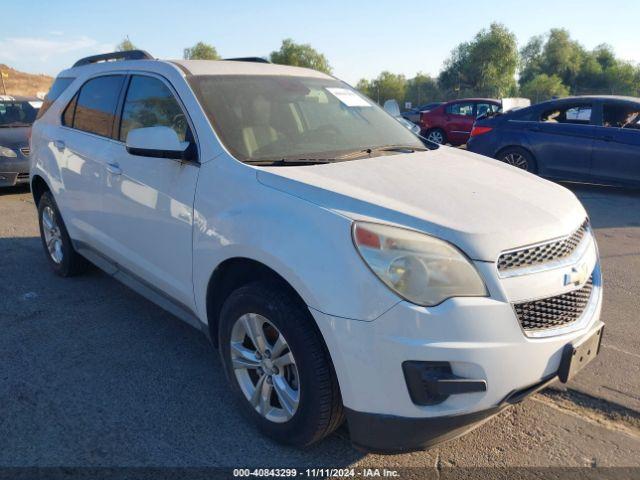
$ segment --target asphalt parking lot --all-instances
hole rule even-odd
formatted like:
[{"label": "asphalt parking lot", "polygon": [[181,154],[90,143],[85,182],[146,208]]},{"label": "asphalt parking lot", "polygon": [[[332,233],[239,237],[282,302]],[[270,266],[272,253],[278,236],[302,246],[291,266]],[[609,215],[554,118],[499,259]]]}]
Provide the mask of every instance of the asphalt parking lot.
[{"label": "asphalt parking lot", "polygon": [[344,428],[312,449],[298,450],[282,447],[260,436],[241,416],[227,387],[217,354],[201,334],[97,270],[75,279],[60,279],[51,273],[41,248],[34,205],[27,189],[0,190],[0,401],[0,466],[214,466],[383,467],[515,466],[640,466],[640,192],[596,187],[570,186],[585,204],[595,227],[603,263],[605,294],[603,318],[607,325],[601,355],[565,387],[557,385],[532,397],[464,437],[425,452],[391,456],[366,455],[352,448]]}]

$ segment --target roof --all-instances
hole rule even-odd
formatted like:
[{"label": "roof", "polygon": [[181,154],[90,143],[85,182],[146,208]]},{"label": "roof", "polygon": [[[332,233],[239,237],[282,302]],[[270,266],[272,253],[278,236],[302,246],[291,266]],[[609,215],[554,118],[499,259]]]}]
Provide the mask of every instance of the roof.
[{"label": "roof", "polygon": [[170,62],[180,66],[193,75],[270,75],[293,76],[300,76],[320,78],[333,78],[330,76],[318,71],[306,68],[296,67],[266,63],[220,60],[171,60]]},{"label": "roof", "polygon": [[491,102],[495,103],[500,104],[500,100],[492,98],[487,98],[475,97],[473,98],[462,98],[450,100],[446,102],[443,102],[448,104],[450,103],[469,102]]},{"label": "roof", "polygon": [[554,99],[539,103],[535,105],[538,105],[556,103],[563,103],[590,100],[588,101],[601,100],[612,100],[632,102],[636,103],[640,103],[640,98],[638,97],[627,96],[611,95],[583,95],[581,96],[573,96]]},{"label": "roof", "polygon": [[333,77],[312,69],[249,61],[225,60],[159,60],[147,59],[135,60],[121,60],[92,63],[80,65],[64,70],[58,76],[74,76],[82,73],[105,72],[116,70],[146,70],[153,67],[179,69],[186,74],[197,75],[267,75],[290,76],[300,76],[327,79],[332,79]]}]

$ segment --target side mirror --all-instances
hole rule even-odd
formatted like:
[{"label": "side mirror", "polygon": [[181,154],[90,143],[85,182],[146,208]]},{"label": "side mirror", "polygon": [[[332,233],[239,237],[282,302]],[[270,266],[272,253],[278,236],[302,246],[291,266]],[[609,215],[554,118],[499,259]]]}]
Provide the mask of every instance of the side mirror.
[{"label": "side mirror", "polygon": [[400,110],[398,102],[394,99],[390,99],[384,102],[383,108],[386,112],[395,117],[399,117],[400,115]]},{"label": "side mirror", "polygon": [[153,127],[149,127],[133,129],[128,132],[126,140],[126,151],[133,155],[159,158],[176,159],[181,160],[186,159],[187,150],[190,144],[189,142],[181,142],[176,132],[171,128],[164,126],[157,126]]}]

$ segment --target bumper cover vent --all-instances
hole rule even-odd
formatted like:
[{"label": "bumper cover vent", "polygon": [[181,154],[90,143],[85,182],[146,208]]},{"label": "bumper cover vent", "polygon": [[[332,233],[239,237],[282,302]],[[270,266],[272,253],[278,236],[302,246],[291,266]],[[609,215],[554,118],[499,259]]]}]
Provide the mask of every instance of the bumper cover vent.
[{"label": "bumper cover vent", "polygon": [[560,240],[523,248],[501,254],[497,263],[497,268],[501,272],[548,263],[570,256],[580,244],[587,234],[589,227],[589,223],[587,220],[570,236]]},{"label": "bumper cover vent", "polygon": [[543,330],[562,327],[576,321],[581,317],[588,305],[593,291],[593,274],[583,287],[568,293],[539,300],[514,304],[514,308],[519,322],[522,327],[525,331]]},{"label": "bumper cover vent", "polygon": [[23,147],[19,149],[22,154],[26,157],[29,157],[30,155],[30,148],[28,147]]}]

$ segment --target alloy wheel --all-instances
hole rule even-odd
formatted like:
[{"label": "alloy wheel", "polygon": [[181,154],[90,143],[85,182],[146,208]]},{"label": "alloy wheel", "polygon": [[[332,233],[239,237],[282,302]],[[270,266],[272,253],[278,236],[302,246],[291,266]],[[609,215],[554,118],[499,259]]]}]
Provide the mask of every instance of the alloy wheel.
[{"label": "alloy wheel", "polygon": [[438,144],[442,144],[444,143],[444,139],[443,135],[440,131],[436,130],[429,132],[427,139],[432,142]]},{"label": "alloy wheel", "polygon": [[47,249],[52,260],[57,264],[61,264],[63,260],[63,245],[60,227],[57,222],[55,213],[50,206],[46,206],[42,211],[42,223],[45,242]]},{"label": "alloy wheel", "polygon": [[266,318],[258,314],[248,313],[238,318],[232,328],[230,343],[230,352],[232,365],[236,380],[246,398],[259,415],[275,423],[282,423],[291,419],[297,411],[300,400],[300,381],[295,359],[285,338],[275,325]]},{"label": "alloy wheel", "polygon": [[524,170],[528,170],[529,165],[527,160],[524,156],[516,152],[512,152],[507,154],[503,157],[503,161],[508,164],[513,166]]}]

